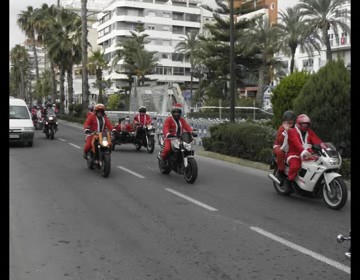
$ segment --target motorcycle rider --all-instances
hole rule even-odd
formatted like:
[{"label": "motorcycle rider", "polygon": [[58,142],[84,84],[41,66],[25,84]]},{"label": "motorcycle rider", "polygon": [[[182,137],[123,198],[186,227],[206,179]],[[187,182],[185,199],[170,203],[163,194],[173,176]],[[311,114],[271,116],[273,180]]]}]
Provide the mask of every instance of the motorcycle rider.
[{"label": "motorcycle rider", "polygon": [[91,114],[93,113],[94,109],[94,105],[92,104],[91,103],[88,107],[89,112],[88,110],[87,114],[86,117],[87,117]]},{"label": "motorcycle rider", "polygon": [[163,130],[164,142],[164,147],[162,151],[158,155],[158,159],[162,160],[166,160],[167,154],[170,152],[171,148],[171,137],[178,136],[184,131],[192,133],[196,138],[196,134],[197,133],[193,132],[193,128],[187,123],[185,119],[181,117],[182,110],[181,109],[181,104],[175,104],[172,109],[171,112],[171,116],[167,117],[164,122]]},{"label": "motorcycle rider", "polygon": [[139,129],[143,127],[152,123],[151,117],[150,115],[146,113],[146,107],[142,106],[140,106],[138,110],[139,113],[134,116],[133,125],[136,130],[135,131],[135,138],[137,139],[140,137]]},{"label": "motorcycle rider", "polygon": [[[93,131],[97,131],[101,132],[105,130],[105,128],[109,129],[111,131],[115,131],[111,122],[105,113],[105,107],[103,104],[99,103],[95,105],[93,114],[89,114],[84,124],[84,130],[85,134],[89,134]],[[91,144],[93,136],[94,135],[87,135],[86,138],[86,142],[84,147],[84,151],[83,158],[87,160],[87,154],[90,150],[92,145]]]},{"label": "motorcycle rider", "polygon": [[305,114],[301,114],[297,117],[295,127],[288,130],[288,145],[289,147],[288,152],[286,155],[286,160],[289,165],[289,169],[286,187],[292,191],[294,190],[294,185],[293,183],[298,171],[301,167],[301,161],[304,160],[311,159],[312,154],[314,150],[311,149],[312,145],[320,144],[320,146],[324,148],[326,146],[310,127],[311,121],[309,117]]},{"label": "motorcycle rider", "polygon": [[43,131],[44,133],[48,133],[48,128],[46,124],[47,121],[48,123],[48,118],[51,116],[53,116],[56,123],[56,118],[55,109],[54,111],[52,103],[48,102],[47,104],[46,102],[46,106],[44,110],[44,117],[43,122],[44,126],[43,127]]},{"label": "motorcycle rider", "polygon": [[276,157],[276,161],[278,172],[278,178],[281,182],[282,181],[286,178],[286,176],[284,172],[285,168],[285,155],[288,150],[288,142],[287,138],[288,138],[287,132],[289,129],[294,127],[296,119],[296,114],[292,111],[288,110],[283,113],[282,120],[283,121],[279,128],[278,128],[276,137],[274,142],[273,149],[273,153],[274,153]]}]

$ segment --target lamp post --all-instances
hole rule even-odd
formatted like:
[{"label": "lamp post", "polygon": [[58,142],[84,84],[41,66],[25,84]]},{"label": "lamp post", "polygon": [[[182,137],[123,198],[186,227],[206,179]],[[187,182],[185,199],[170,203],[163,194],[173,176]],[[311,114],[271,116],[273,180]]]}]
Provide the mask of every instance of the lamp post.
[{"label": "lamp post", "polygon": [[234,59],[234,0],[230,0],[229,5],[230,3],[230,122],[234,123],[235,121],[235,103],[234,80],[235,76]]}]

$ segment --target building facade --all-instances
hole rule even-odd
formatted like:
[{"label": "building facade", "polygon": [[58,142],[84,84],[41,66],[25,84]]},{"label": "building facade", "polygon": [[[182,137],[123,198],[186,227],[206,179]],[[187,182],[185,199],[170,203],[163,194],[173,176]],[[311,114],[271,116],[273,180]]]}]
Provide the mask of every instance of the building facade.
[{"label": "building facade", "polygon": [[[98,43],[103,49],[109,61],[113,60],[115,52],[118,48],[118,43],[127,37],[131,37],[130,31],[134,31],[138,24],[142,24],[145,29],[144,33],[148,35],[147,39],[151,42],[145,45],[146,51],[157,51],[158,65],[153,74],[146,76],[155,82],[156,85],[171,83],[178,83],[180,84],[189,83],[191,78],[190,71],[190,62],[183,59],[181,55],[175,53],[175,48],[178,43],[184,40],[187,33],[194,31],[198,33],[202,33],[204,23],[212,19],[212,13],[200,7],[201,0],[113,0],[108,3],[99,17],[98,33]],[[110,78],[114,83],[111,91],[128,85],[124,80],[129,79],[124,73],[123,60],[120,60],[113,71],[109,70],[105,75],[105,79]]]}]

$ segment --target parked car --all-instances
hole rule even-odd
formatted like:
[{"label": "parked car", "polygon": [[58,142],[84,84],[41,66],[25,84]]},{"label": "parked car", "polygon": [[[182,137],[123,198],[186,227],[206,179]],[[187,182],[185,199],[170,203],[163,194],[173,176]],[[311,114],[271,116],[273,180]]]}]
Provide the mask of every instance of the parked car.
[{"label": "parked car", "polygon": [[9,98],[9,142],[12,143],[14,142],[21,143],[24,145],[33,146],[34,132],[34,127],[32,119],[31,114],[26,103],[23,99],[15,98]]}]

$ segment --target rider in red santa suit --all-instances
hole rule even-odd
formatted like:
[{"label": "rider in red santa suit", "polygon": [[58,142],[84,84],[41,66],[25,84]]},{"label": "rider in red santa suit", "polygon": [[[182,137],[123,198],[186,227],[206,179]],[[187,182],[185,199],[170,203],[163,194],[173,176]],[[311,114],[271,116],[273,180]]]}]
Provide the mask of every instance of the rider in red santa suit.
[{"label": "rider in red santa suit", "polygon": [[180,135],[183,131],[189,132],[193,132],[193,130],[191,126],[187,123],[185,119],[181,117],[182,110],[181,109],[181,104],[175,104],[171,111],[171,116],[167,117],[164,122],[163,130],[164,142],[164,147],[160,155],[160,153],[159,152],[158,158],[162,160],[166,160],[167,154],[170,152],[171,148],[171,139],[168,138]]},{"label": "rider in red santa suit", "polygon": [[[100,103],[95,105],[94,109],[94,113],[89,115],[86,120],[84,124],[84,130],[85,134],[88,134],[94,131],[98,131],[101,132],[105,130],[105,128],[109,129],[111,131],[113,130],[113,126],[109,119],[108,118],[105,113],[105,106]],[[90,151],[91,147],[91,143],[93,136],[94,135],[87,135],[86,140],[86,142],[84,148],[84,153],[83,155],[84,159],[87,159],[87,153]]]},{"label": "rider in red santa suit", "polygon": [[298,171],[301,167],[301,161],[311,158],[313,151],[311,148],[313,144],[314,145],[319,144],[324,145],[321,140],[310,127],[311,120],[306,114],[302,114],[297,117],[295,127],[288,130],[288,143],[289,149],[286,155],[286,160],[289,165],[288,180],[290,190],[293,190],[293,182],[296,176]]}]

